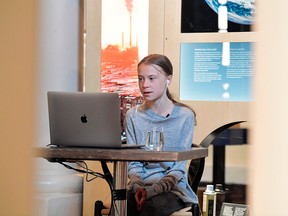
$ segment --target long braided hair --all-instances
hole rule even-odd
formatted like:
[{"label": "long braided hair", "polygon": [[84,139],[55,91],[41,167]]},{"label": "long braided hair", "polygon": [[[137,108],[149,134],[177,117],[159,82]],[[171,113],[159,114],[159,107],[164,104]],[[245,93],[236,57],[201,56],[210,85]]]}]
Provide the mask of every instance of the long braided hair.
[{"label": "long braided hair", "polygon": [[[168,76],[173,76],[173,67],[171,62],[167,56],[160,54],[150,54],[142,59],[138,64],[138,69],[141,64],[154,65],[156,65],[161,68],[162,68],[163,72]],[[167,97],[176,105],[177,105],[189,108],[194,113],[195,119],[195,126],[196,124],[196,114],[194,110],[189,106],[174,99],[174,98],[167,87],[166,91]]]}]

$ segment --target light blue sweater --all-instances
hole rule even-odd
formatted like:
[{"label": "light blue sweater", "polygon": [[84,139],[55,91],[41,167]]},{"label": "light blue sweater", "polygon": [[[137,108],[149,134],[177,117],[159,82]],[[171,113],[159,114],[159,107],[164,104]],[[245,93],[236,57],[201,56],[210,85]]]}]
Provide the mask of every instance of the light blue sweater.
[{"label": "light blue sweater", "polygon": [[[139,105],[141,106],[134,107],[127,111],[126,116],[126,128],[127,144],[145,144],[146,135],[148,131],[152,131],[155,127],[164,129],[164,146],[169,147],[191,147],[195,122],[194,113],[189,108],[175,105],[170,115],[166,117],[156,114],[150,109],[146,108],[145,104]],[[136,191],[139,187],[143,187],[147,190],[148,199],[162,192],[171,191],[177,195],[186,203],[198,203],[197,197],[188,184],[187,173],[187,161],[180,161],[178,162],[143,163],[141,162],[130,162],[128,168],[128,175],[130,180],[129,185],[129,189]]]}]

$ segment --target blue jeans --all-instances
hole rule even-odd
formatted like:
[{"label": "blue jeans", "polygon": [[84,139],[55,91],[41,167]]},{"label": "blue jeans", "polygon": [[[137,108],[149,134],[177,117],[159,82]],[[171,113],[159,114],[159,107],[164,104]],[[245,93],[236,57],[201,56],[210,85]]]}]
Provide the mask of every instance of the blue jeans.
[{"label": "blue jeans", "polygon": [[148,200],[143,204],[142,209],[139,213],[137,210],[137,205],[134,197],[135,193],[133,191],[129,190],[127,194],[127,216],[168,216],[174,212],[181,209],[186,207],[186,205],[178,196],[171,192],[164,192],[155,196]]}]

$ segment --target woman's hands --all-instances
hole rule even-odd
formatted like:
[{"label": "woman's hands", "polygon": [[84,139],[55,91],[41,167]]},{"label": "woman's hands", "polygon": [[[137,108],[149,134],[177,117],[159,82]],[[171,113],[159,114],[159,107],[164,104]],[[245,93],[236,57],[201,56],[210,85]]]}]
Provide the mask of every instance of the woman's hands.
[{"label": "woman's hands", "polygon": [[135,199],[137,203],[137,211],[141,211],[141,209],[144,203],[147,199],[147,192],[144,188],[140,188],[140,190],[139,188],[135,194]]}]

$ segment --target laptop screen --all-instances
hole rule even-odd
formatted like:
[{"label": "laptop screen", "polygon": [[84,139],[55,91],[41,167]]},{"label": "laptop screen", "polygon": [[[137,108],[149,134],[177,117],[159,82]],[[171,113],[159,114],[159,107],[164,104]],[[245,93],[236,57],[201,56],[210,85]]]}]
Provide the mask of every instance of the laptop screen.
[{"label": "laptop screen", "polygon": [[96,147],[119,148],[121,147],[121,131],[120,110],[119,93],[95,92],[70,92],[50,91],[47,93],[48,99],[49,122],[50,130],[50,137],[52,145],[72,147]]}]

